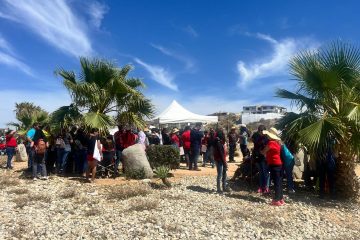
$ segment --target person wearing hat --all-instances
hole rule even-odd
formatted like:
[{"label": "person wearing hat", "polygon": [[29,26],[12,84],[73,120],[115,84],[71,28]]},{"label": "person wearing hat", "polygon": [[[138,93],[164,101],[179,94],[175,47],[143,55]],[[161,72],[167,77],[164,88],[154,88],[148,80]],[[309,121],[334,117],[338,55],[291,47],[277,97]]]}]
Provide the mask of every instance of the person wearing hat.
[{"label": "person wearing hat", "polygon": [[179,133],[179,129],[175,128],[173,128],[171,132],[171,141],[172,145],[177,147],[178,149],[180,146],[180,140],[178,135]]},{"label": "person wearing hat", "polygon": [[235,162],[234,157],[236,149],[236,144],[238,143],[239,137],[237,133],[236,132],[236,128],[237,127],[233,126],[230,131],[228,135],[229,145],[229,162]]},{"label": "person wearing hat", "polygon": [[263,134],[267,136],[268,140],[267,144],[262,152],[265,157],[266,155],[266,160],[270,170],[270,175],[273,182],[274,182],[275,194],[271,203],[271,205],[276,206],[281,206],[285,204],[283,199],[282,180],[282,172],[283,172],[281,156],[281,140],[276,129],[274,127],[268,131],[264,129]]}]

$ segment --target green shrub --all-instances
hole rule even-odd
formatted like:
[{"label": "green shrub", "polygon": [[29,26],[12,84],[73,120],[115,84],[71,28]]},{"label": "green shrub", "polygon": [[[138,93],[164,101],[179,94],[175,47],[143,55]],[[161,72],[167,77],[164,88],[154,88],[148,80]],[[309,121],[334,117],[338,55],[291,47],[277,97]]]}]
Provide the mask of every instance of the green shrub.
[{"label": "green shrub", "polygon": [[148,158],[150,164],[153,169],[162,166],[166,166],[170,168],[170,169],[174,169],[179,168],[180,160],[180,158],[179,149],[176,148],[170,145],[153,145],[148,147],[146,151]]},{"label": "green shrub", "polygon": [[125,175],[126,179],[144,179],[145,177],[145,170],[143,169],[140,169],[136,170],[125,170]]}]

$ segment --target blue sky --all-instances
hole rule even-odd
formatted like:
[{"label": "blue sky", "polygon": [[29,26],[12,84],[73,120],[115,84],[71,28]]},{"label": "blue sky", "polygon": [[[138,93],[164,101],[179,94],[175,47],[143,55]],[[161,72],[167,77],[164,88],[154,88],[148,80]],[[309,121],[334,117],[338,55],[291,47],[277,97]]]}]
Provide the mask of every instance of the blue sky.
[{"label": "blue sky", "polygon": [[1,98],[0,111],[0,128],[16,118],[13,113],[15,102],[28,101],[33,102],[49,111],[70,103],[70,98],[59,78],[54,75],[54,70],[60,67],[65,69],[78,71],[79,65],[78,56],[99,57],[116,61],[119,66],[130,64],[134,67],[132,75],[143,79],[147,86],[144,93],[153,100],[159,113],[174,99],[193,112],[205,114],[221,111],[241,112],[243,105],[256,104],[278,104],[289,107],[290,103],[274,97],[274,90],[278,87],[294,89],[294,82],[288,72],[288,60],[299,51],[306,49],[314,49],[333,40],[342,39],[358,45],[360,20],[354,9],[358,9],[360,4],[356,1],[225,1],[199,0],[195,1],[165,0],[140,1],[90,0],[0,0],[0,94]]}]

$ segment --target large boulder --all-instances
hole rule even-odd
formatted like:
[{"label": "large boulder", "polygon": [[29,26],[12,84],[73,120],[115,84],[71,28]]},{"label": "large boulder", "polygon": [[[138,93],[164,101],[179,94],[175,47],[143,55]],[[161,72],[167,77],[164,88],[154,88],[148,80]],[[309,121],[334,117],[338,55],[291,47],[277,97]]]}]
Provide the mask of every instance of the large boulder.
[{"label": "large boulder", "polygon": [[26,148],[24,144],[20,143],[19,145],[18,143],[16,154],[16,161],[19,162],[24,162],[28,161],[28,156],[26,150]]},{"label": "large boulder", "polygon": [[132,176],[137,175],[137,179],[140,173],[144,175],[145,176],[141,176],[141,178],[150,178],[153,176],[153,172],[148,160],[144,149],[142,145],[140,144],[136,144],[134,145],[129,147],[124,150],[123,150],[122,154],[125,173],[126,175],[131,177]]}]

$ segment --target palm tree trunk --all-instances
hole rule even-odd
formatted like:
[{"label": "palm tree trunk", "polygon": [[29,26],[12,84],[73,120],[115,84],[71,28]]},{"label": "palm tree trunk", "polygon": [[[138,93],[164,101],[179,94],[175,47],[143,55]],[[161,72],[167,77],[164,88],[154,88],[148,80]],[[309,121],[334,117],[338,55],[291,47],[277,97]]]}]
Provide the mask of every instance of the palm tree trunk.
[{"label": "palm tree trunk", "polygon": [[[335,186],[338,197],[343,198],[349,199],[353,199],[359,196],[359,189],[360,187],[359,180],[355,172],[356,165],[354,159],[351,155],[344,151],[340,151],[340,153],[336,163],[337,165],[335,175],[336,179],[335,180]],[[344,145],[344,150],[346,147]]]}]

